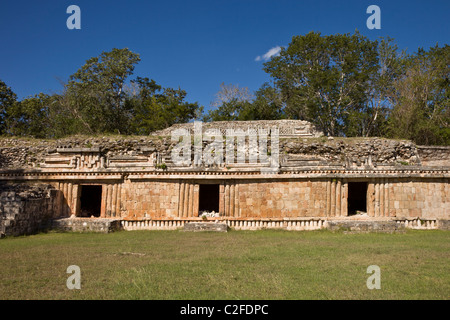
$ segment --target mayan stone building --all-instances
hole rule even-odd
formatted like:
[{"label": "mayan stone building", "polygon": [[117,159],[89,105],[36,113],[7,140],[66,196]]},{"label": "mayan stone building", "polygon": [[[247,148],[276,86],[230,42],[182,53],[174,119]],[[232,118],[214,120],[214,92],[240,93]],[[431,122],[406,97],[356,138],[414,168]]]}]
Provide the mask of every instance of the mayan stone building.
[{"label": "mayan stone building", "polygon": [[[325,137],[307,122],[292,120],[279,121],[215,122],[200,125],[192,123],[177,125],[145,137],[102,136],[96,137],[77,136],[58,140],[0,139],[0,235],[15,235],[32,233],[44,228],[59,228],[67,230],[94,230],[106,232],[116,229],[135,230],[141,229],[158,230],[180,229],[192,222],[224,223],[230,228],[247,229],[280,228],[290,230],[310,230],[340,227],[358,228],[366,230],[410,228],[447,229],[450,216],[450,147],[432,147],[418,146],[409,141],[392,140],[381,138],[351,138]],[[226,139],[229,132],[243,134]]]}]

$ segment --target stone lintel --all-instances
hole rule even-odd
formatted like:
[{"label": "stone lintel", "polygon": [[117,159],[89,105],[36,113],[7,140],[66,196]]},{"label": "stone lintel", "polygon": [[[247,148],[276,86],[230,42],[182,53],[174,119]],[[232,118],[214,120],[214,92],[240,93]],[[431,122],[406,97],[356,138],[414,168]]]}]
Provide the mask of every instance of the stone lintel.
[{"label": "stone lintel", "polygon": [[132,167],[118,166],[114,168],[92,170],[76,170],[66,167],[62,167],[55,171],[55,168],[48,168],[17,170],[0,170],[0,180],[64,180],[91,179],[114,180],[121,179],[125,176],[131,180],[141,180],[164,179],[170,180],[179,179],[219,180],[248,179],[331,179],[335,178],[340,179],[360,179],[383,178],[393,179],[410,178],[443,179],[450,178],[450,168],[448,167],[438,169],[424,168],[407,170],[409,169],[398,170],[394,169],[372,170],[348,170],[330,167],[326,168],[283,168],[279,171],[250,169],[246,170],[211,170],[193,169],[167,170],[155,169],[147,163],[139,163]]},{"label": "stone lintel", "polygon": [[148,157],[144,156],[140,156],[122,155],[118,155],[116,156],[112,156],[108,158],[109,161],[120,162],[137,162],[148,161]]},{"label": "stone lintel", "polygon": [[91,174],[87,173],[71,174],[66,174],[56,173],[54,174],[32,174],[22,175],[18,174],[4,175],[0,175],[0,179],[8,181],[15,180],[27,180],[25,181],[34,180],[44,181],[53,180],[63,181],[66,180],[123,180],[123,174]]},{"label": "stone lintel", "polygon": [[55,150],[59,153],[99,153],[100,151],[100,147],[92,147],[90,148],[58,148]]}]

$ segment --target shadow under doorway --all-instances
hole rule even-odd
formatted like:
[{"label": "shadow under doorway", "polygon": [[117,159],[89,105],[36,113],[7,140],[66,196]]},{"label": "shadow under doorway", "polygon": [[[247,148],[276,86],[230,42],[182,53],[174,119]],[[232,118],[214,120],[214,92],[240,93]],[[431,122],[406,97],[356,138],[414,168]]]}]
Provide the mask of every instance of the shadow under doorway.
[{"label": "shadow under doorway", "polygon": [[200,184],[199,195],[199,215],[203,212],[213,212],[219,213],[219,196],[220,184]]},{"label": "shadow under doorway", "polygon": [[102,185],[81,185],[80,209],[80,217],[100,217],[101,211],[102,189]]},{"label": "shadow under doorway", "polygon": [[358,214],[358,212],[362,212],[367,213],[367,194],[368,182],[348,182],[348,214],[349,216]]}]

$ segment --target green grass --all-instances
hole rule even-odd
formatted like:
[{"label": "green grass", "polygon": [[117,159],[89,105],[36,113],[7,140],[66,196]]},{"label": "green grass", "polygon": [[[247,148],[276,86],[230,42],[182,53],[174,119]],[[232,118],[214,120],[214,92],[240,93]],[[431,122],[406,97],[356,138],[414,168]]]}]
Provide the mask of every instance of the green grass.
[{"label": "green grass", "polygon": [[[23,237],[13,237],[0,240],[0,299],[234,299],[401,299],[450,299],[450,231],[411,231],[395,234],[349,234],[325,231],[296,232],[263,230],[265,231],[233,231],[226,233],[192,233],[176,231],[125,231],[108,234],[49,233]],[[78,265],[81,270],[81,290],[70,290],[66,287],[67,269],[71,265]],[[366,272],[369,265],[378,265],[381,270],[381,289],[369,290],[365,283],[369,276]]]}]

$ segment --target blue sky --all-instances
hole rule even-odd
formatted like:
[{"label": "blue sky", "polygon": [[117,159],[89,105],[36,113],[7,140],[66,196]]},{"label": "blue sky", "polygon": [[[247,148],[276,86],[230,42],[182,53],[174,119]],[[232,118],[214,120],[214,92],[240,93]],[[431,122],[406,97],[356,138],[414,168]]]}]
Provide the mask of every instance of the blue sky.
[{"label": "blue sky", "polygon": [[[46,0],[40,1],[0,0],[0,79],[13,89],[20,99],[40,92],[51,93],[60,92],[62,88],[60,81],[65,81],[83,65],[86,60],[112,48],[127,48],[140,54],[141,62],[136,66],[133,78],[137,76],[148,77],[165,87],[180,87],[188,92],[187,101],[196,101],[208,108],[222,82],[247,87],[253,92],[270,79],[263,69],[263,55],[276,46],[287,46],[293,36],[315,31],[325,34],[352,33],[356,30],[371,39],[376,39],[381,36],[389,36],[395,39],[400,48],[412,53],[419,47],[428,48],[437,43],[441,46],[450,42],[450,0],[406,1],[347,0],[343,1],[317,0],[226,0],[155,1],[133,0],[126,1],[108,0]],[[81,8],[81,30],[70,30],[66,27],[67,7],[73,4]],[[381,30],[370,30],[366,27],[367,7],[373,4],[381,8]]]}]

